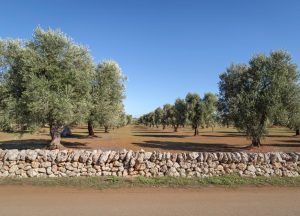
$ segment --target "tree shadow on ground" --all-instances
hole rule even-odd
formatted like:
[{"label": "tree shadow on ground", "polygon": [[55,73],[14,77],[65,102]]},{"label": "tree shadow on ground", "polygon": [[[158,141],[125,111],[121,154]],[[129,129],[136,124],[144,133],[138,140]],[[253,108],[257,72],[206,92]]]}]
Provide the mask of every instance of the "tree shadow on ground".
[{"label": "tree shadow on ground", "polygon": [[156,134],[156,133],[163,134],[169,133],[173,133],[175,132],[165,131],[142,131],[138,130],[136,131],[132,131],[132,133],[136,133],[141,134],[142,132],[142,134],[146,133],[149,134],[147,133],[151,134],[153,133]]},{"label": "tree shadow on ground", "polygon": [[[44,139],[28,139],[26,140],[15,140],[1,141],[0,144],[0,149],[16,149],[20,150],[27,149],[43,149],[47,148],[50,142],[50,140]],[[91,149],[86,144],[75,142],[62,141],[61,143],[64,147],[68,148],[83,149]]]},{"label": "tree shadow on ground", "polygon": [[217,131],[215,134],[201,134],[201,136],[206,137],[243,137],[246,135],[240,134],[236,134],[229,132],[231,133],[226,133],[223,135],[224,134],[220,135],[219,135]]},{"label": "tree shadow on ground", "polygon": [[178,135],[174,134],[170,135],[160,134],[143,134],[139,135],[134,135],[132,136],[144,137],[148,137],[163,138],[184,138],[189,136],[182,135]]},{"label": "tree shadow on ground", "polygon": [[186,151],[207,152],[220,152],[218,151],[225,152],[234,152],[241,151],[250,150],[250,146],[237,146],[219,143],[209,144],[201,144],[186,142],[174,142],[150,141],[146,141],[143,143],[131,143],[134,145],[138,146],[142,148],[157,148],[165,150],[177,150]]},{"label": "tree shadow on ground", "polygon": [[287,144],[281,144],[283,143],[277,144],[262,144],[262,146],[271,147],[300,147],[300,141],[298,140],[281,140],[281,142],[285,142]]},{"label": "tree shadow on ground", "polygon": [[72,135],[64,136],[63,135],[63,139],[68,139],[72,138],[79,139],[84,139],[89,138],[89,136],[85,134],[70,134]]},{"label": "tree shadow on ground", "polygon": [[284,135],[272,134],[273,135],[269,134],[265,137],[279,138],[284,138],[291,137],[295,137],[288,134]]}]

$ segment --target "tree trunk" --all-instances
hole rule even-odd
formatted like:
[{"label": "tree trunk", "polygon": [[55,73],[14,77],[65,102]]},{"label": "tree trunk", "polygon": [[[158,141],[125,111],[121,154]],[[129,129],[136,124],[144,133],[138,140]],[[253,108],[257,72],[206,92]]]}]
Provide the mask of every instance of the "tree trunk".
[{"label": "tree trunk", "polygon": [[51,140],[53,140],[54,139],[53,128],[52,124],[48,125],[50,126],[50,132]]},{"label": "tree trunk", "polygon": [[300,135],[300,130],[298,128],[296,131],[296,135]]},{"label": "tree trunk", "polygon": [[174,132],[177,132],[178,130],[178,125],[174,125]]},{"label": "tree trunk", "polygon": [[260,147],[261,145],[260,139],[258,138],[253,138],[252,141],[252,146],[256,147]]},{"label": "tree trunk", "polygon": [[108,128],[108,126],[104,126],[105,132],[105,133],[109,133]]},{"label": "tree trunk", "polygon": [[51,138],[51,142],[48,147],[48,149],[63,149],[64,147],[61,143],[61,131],[63,127],[50,125],[50,132]]},{"label": "tree trunk", "polygon": [[195,127],[194,130],[194,136],[198,136],[199,135],[199,131],[198,127]]},{"label": "tree trunk", "polygon": [[88,123],[88,130],[89,136],[95,136],[93,126],[92,121],[89,120]]},{"label": "tree trunk", "polygon": [[165,130],[166,126],[164,124],[163,126],[163,130]]}]

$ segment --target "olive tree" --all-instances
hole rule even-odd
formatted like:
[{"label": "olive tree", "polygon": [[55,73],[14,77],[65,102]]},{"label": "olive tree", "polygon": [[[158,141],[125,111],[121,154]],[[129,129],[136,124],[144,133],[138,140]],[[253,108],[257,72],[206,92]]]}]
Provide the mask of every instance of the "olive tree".
[{"label": "olive tree", "polygon": [[236,127],[247,135],[252,141],[252,146],[261,146],[261,140],[267,133],[267,124],[275,118],[277,113],[286,110],[290,103],[288,100],[290,92],[294,92],[294,90],[298,85],[299,73],[296,66],[292,61],[291,56],[287,53],[283,51],[274,51],[268,56],[262,54],[254,56],[249,62],[249,64],[231,65],[225,72],[220,75],[219,89],[220,93],[219,95],[220,99],[227,109],[223,111],[228,114]]},{"label": "olive tree", "polygon": [[187,116],[190,122],[192,127],[194,130],[194,136],[200,135],[199,134],[199,126],[201,125],[201,121],[204,119],[202,118],[203,112],[203,105],[201,102],[200,96],[198,94],[194,93],[188,93],[186,96],[185,100],[187,109]]},{"label": "olive tree", "polygon": [[125,96],[125,89],[124,82],[127,78],[123,75],[119,65],[115,62],[110,60],[108,61],[104,61],[97,65],[94,78],[92,84],[91,97],[92,105],[90,110],[90,114],[88,122],[88,129],[90,135],[94,135],[93,126],[95,122],[105,128],[105,133],[109,132],[109,127],[116,127],[120,122],[120,118],[123,117],[123,108],[124,110],[123,100]]},{"label": "olive tree", "polygon": [[163,112],[163,111],[159,106],[156,110],[155,108],[154,115],[154,119],[156,127],[158,128],[161,123]]},{"label": "olive tree", "polygon": [[172,105],[170,104],[165,104],[163,107],[162,112],[161,123],[163,127],[163,131],[166,127],[167,126],[169,126],[171,122],[171,115]]},{"label": "olive tree", "polygon": [[295,135],[298,136],[300,135],[300,88],[298,85],[297,88],[291,89],[288,93],[286,97],[285,103],[282,105],[286,107],[286,109],[280,109],[278,113],[276,121],[277,119],[281,126],[282,125],[286,126],[295,131]]},{"label": "olive tree", "polygon": [[178,98],[175,102],[170,111],[171,123],[174,129],[174,132],[177,132],[180,125],[184,125],[186,121],[186,105],[184,100]]},{"label": "olive tree", "polygon": [[91,77],[93,72],[93,68],[92,59],[88,50],[84,47],[75,43],[74,41],[61,32],[50,29],[46,31],[38,27],[34,32],[32,39],[25,41],[5,40],[1,41],[1,49],[0,53],[2,78],[1,79],[1,91],[5,92],[4,97],[2,94],[1,101],[2,113],[8,111],[6,120],[14,124],[22,129],[34,130],[46,124],[50,126],[51,141],[50,145],[51,149],[60,147],[61,133],[65,126],[81,121],[86,116],[88,108]]},{"label": "olive tree", "polygon": [[205,128],[211,127],[212,129],[215,127],[216,123],[217,105],[217,97],[215,94],[211,93],[206,93],[202,101],[203,107],[203,116],[202,127],[207,127]]},{"label": "olive tree", "polygon": [[133,116],[131,115],[126,115],[126,117],[127,121],[126,119],[127,125],[133,124]]}]

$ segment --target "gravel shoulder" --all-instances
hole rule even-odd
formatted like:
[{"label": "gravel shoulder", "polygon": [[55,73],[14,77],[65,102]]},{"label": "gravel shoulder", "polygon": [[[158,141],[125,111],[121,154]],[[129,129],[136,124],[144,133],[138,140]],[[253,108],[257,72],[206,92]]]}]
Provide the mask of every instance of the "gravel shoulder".
[{"label": "gravel shoulder", "polygon": [[178,215],[219,215],[226,216],[241,215],[246,216],[255,215],[257,216],[262,215],[267,216],[300,215],[300,188],[276,187],[255,187],[221,188],[211,187],[193,189],[155,188],[128,188],[97,190],[89,189],[79,189],[59,187],[6,186],[0,186],[0,215],[11,216],[19,215],[26,216],[33,216],[37,215],[50,216],[70,215],[74,216],[85,215],[89,216],[108,215],[123,215],[125,216],[146,215],[170,215],[174,216]]}]

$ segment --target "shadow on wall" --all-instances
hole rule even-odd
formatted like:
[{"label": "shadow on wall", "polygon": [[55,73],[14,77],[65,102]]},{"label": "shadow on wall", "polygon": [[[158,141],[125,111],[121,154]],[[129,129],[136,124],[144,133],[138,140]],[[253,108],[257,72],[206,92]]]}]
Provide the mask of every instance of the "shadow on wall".
[{"label": "shadow on wall", "polygon": [[[51,140],[43,139],[29,139],[27,140],[17,140],[1,141],[0,144],[0,149],[16,149],[20,150],[27,149],[43,149],[47,147],[50,141]],[[76,142],[72,142],[62,141],[61,143],[64,147],[68,148],[81,149],[91,149],[85,145],[87,144],[85,144]]]},{"label": "shadow on wall", "polygon": [[151,141],[146,141],[143,143],[131,143],[134,145],[138,146],[142,148],[157,148],[165,150],[179,150],[184,151],[205,152],[220,152],[218,151],[227,152],[233,152],[249,150],[250,146],[239,147],[232,145],[224,144],[220,143],[210,144],[201,144],[185,142],[171,142]]}]

